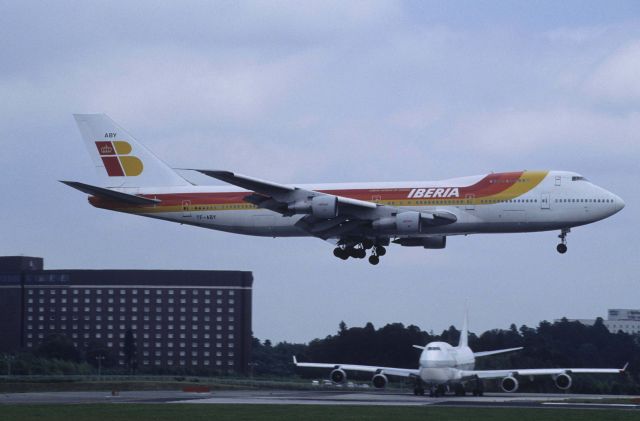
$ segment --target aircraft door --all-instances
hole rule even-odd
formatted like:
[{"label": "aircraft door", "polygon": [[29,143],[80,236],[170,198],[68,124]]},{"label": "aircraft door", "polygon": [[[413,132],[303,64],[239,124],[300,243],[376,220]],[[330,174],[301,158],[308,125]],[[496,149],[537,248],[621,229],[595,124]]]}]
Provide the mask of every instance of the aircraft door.
[{"label": "aircraft door", "polygon": [[541,201],[541,209],[550,209],[550,196],[548,193],[545,193],[541,194],[540,203]]},{"label": "aircraft door", "polygon": [[191,201],[189,200],[183,200],[182,203],[182,207],[183,217],[190,217],[192,216],[191,211]]},{"label": "aircraft door", "polygon": [[474,204],[475,195],[473,194],[467,194],[465,197],[465,209],[468,210],[475,210],[475,202]]}]

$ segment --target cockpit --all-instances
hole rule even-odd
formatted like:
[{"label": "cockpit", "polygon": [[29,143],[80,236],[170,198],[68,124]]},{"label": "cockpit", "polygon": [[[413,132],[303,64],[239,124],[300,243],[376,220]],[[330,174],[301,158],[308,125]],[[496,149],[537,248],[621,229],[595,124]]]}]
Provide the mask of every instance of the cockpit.
[{"label": "cockpit", "polygon": [[439,347],[435,346],[432,346],[425,348],[429,351],[439,351],[442,349]]}]

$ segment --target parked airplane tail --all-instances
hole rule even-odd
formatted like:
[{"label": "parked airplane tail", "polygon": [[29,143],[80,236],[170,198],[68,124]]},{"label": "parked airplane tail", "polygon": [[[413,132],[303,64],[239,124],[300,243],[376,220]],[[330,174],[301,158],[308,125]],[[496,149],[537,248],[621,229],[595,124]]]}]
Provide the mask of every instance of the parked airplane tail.
[{"label": "parked airplane tail", "polygon": [[127,131],[118,125],[105,114],[76,114],[74,117],[85,143],[98,171],[99,175],[105,179],[105,187],[140,187],[171,186],[185,186],[191,184],[177,173],[145,147],[134,139]]},{"label": "parked airplane tail", "polygon": [[458,347],[460,348],[469,346],[468,345],[468,315],[466,311],[465,310],[465,315],[462,329],[460,333],[460,337]]}]

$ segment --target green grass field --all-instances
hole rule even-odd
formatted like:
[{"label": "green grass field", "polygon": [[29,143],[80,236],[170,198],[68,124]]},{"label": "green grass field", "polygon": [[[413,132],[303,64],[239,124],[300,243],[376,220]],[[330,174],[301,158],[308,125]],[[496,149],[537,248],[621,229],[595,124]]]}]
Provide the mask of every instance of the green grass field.
[{"label": "green grass field", "polygon": [[7,421],[53,420],[74,421],[107,420],[111,421],[130,420],[140,421],[151,420],[178,420],[187,419],[191,421],[205,420],[210,421],[255,421],[259,420],[270,421],[302,420],[306,421],[323,420],[400,420],[404,421],[421,420],[435,420],[439,421],[460,420],[486,421],[515,420],[521,421],[560,420],[564,421],[615,420],[640,420],[640,412],[632,411],[603,410],[495,408],[392,407],[289,405],[219,405],[197,404],[97,404],[93,405],[0,405],[0,419]]}]

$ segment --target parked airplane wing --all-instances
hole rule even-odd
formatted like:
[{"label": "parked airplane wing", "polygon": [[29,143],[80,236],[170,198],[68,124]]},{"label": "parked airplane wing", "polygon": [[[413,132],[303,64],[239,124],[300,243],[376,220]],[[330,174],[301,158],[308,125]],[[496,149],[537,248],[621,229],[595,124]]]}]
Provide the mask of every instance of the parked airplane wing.
[{"label": "parked airplane wing", "polygon": [[500,378],[510,376],[535,376],[550,375],[571,374],[575,373],[580,374],[621,374],[625,372],[628,365],[627,363],[623,368],[619,369],[611,368],[556,368],[534,369],[493,370],[461,370],[460,374],[462,378],[476,378],[485,379]]},{"label": "parked airplane wing", "polygon": [[516,351],[523,349],[523,347],[516,347],[514,348],[504,349],[487,351],[475,352],[474,353],[474,357],[481,357],[504,353]]},{"label": "parked airplane wing", "polygon": [[392,376],[405,377],[413,377],[419,375],[419,370],[417,369],[396,368],[375,366],[356,365],[348,364],[315,363],[298,362],[295,356],[293,358],[293,363],[298,367],[317,368],[336,369],[340,369],[348,371],[356,371],[374,373],[378,373]]}]

